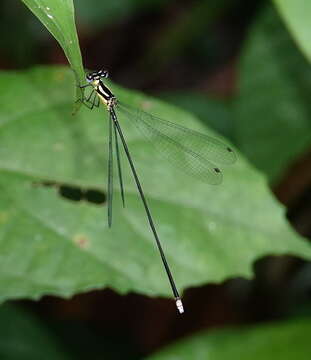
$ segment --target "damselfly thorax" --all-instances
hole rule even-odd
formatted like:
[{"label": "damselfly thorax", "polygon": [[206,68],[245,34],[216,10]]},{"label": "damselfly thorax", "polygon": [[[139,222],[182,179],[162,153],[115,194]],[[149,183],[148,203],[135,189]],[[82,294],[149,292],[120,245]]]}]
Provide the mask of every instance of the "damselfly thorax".
[{"label": "damselfly thorax", "polygon": [[117,103],[117,99],[108,87],[104,84],[102,80],[94,80],[93,83],[94,88],[103,104],[107,106],[108,111],[110,111]]}]

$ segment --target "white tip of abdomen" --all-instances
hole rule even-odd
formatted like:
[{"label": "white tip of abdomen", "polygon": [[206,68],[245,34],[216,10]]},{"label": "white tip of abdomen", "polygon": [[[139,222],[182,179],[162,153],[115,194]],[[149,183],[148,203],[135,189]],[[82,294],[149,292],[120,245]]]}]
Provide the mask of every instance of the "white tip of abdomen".
[{"label": "white tip of abdomen", "polygon": [[182,302],[180,298],[176,298],[176,306],[180,314],[184,313],[184,310]]}]

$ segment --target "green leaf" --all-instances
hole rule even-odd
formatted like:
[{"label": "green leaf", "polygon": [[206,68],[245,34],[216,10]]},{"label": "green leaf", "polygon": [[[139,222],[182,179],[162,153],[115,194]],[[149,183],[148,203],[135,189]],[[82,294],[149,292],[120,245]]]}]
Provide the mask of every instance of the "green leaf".
[{"label": "green leaf", "polygon": [[16,306],[6,304],[0,307],[0,358],[3,360],[39,360],[43,359],[48,360],[62,360],[69,359],[69,356],[65,355],[63,350],[57,340],[45,327],[40,321],[30,314]]},{"label": "green leaf", "polygon": [[[73,76],[66,68],[51,68],[38,68],[25,72],[0,72],[0,154],[0,300],[11,298],[38,298],[45,294],[68,296],[82,291],[109,286],[122,293],[134,291],[150,295],[170,295],[170,289],[137,191],[123,153],[123,168],[126,197],[126,209],[122,208],[118,191],[115,192],[113,228],[107,228],[106,205],[97,205],[85,200],[76,202],[60,196],[59,185],[80,187],[84,192],[89,189],[106,191],[107,112],[103,107],[92,111],[83,107],[75,117],[70,115],[71,96]],[[239,155],[237,163],[224,169],[224,182],[218,186],[209,186],[181,173],[159,157],[149,142],[121,115],[120,121],[137,166],[168,260],[180,289],[210,282],[219,282],[235,276],[251,277],[253,260],[268,254],[291,254],[311,259],[311,246],[290,228],[284,216],[284,210],[269,191],[265,179]],[[123,102],[146,110],[162,118],[170,119],[216,136],[188,113],[165,103],[119,87],[112,84],[111,88]]]},{"label": "green leaf", "polygon": [[310,38],[311,16],[311,2],[308,0],[274,0],[280,14],[283,18],[288,28],[297,44],[308,60],[311,61],[311,43]]},{"label": "green leaf", "polygon": [[299,320],[287,322],[256,326],[215,331],[198,335],[181,341],[168,347],[162,351],[148,358],[148,360],[185,360],[192,359],[219,360],[247,360],[251,359],[256,360],[268,359],[279,360],[308,360],[310,357],[310,338],[311,324],[310,320]]},{"label": "green leaf", "polygon": [[[85,75],[81,55],[77,33],[75,24],[74,5],[72,0],[22,0],[25,4],[36,16],[56,39],[64,51],[71,67],[74,71],[76,78],[76,84],[81,84],[85,83]],[[80,98],[81,94],[80,89],[76,87],[76,98]]]},{"label": "green leaf", "polygon": [[234,104],[236,119],[235,131],[236,135],[236,143],[240,149],[258,168],[266,173],[272,182],[278,181],[284,172],[295,159],[310,147],[311,141],[311,105],[309,97],[311,90],[311,67],[296,48],[278,16],[272,8],[268,8],[259,18],[251,30],[245,47],[240,66],[239,94]]}]

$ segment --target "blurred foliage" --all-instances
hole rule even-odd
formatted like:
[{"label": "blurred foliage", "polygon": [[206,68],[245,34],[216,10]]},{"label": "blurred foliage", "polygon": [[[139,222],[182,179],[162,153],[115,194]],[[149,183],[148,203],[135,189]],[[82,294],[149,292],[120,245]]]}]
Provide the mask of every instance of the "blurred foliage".
[{"label": "blurred foliage", "polygon": [[272,323],[272,324],[223,330],[200,334],[171,345],[157,354],[147,358],[150,360],[190,360],[194,359],[217,360],[247,360],[251,359],[256,360],[268,359],[279,360],[308,360],[310,357],[310,345],[309,334],[311,330],[311,324],[310,320],[293,320],[283,323]]},{"label": "blurred foliage", "polygon": [[128,17],[134,14],[138,14],[140,12],[161,9],[165,1],[163,0],[122,0],[108,1],[88,0],[87,2],[84,0],[75,0],[74,2],[78,18],[90,31],[94,31],[99,28],[118,22],[122,22]]},{"label": "blurred foliage", "polygon": [[284,19],[284,21],[288,27],[289,31],[308,60],[311,61],[311,52],[310,31],[311,21],[310,17],[311,11],[311,2],[307,0],[274,0],[280,14]]},{"label": "blurred foliage", "polygon": [[310,66],[297,49],[275,11],[269,8],[258,19],[251,29],[243,52],[240,66],[239,93],[234,105],[236,142],[239,147],[258,168],[266,173],[272,182],[278,181],[284,172],[295,159],[310,147],[311,141],[311,107],[308,95],[311,90],[311,70]]},{"label": "blurred foliage", "polygon": [[[54,360],[100,359],[104,358],[113,360],[125,358],[128,360],[137,359],[137,352],[133,349],[126,338],[120,333],[116,337],[111,334],[105,334],[105,336],[99,336],[94,333],[94,329],[87,326],[84,322],[46,318],[43,320],[38,316],[33,314],[29,307],[14,304],[4,304],[0,306],[0,360]],[[66,339],[66,346],[64,346],[64,339]],[[123,346],[119,346],[121,342]]]},{"label": "blurred foliage", "polygon": [[[276,322],[264,325],[237,327],[228,329],[216,330],[206,333],[202,332],[172,344],[147,359],[154,360],[172,360],[177,358],[181,360],[196,359],[218,360],[234,359],[245,360],[251,357],[255,360],[264,358],[278,360],[309,360],[309,334],[311,330],[311,321],[297,318],[284,322]],[[84,354],[80,343],[74,344],[74,337],[72,345],[65,349],[49,327],[27,311],[12,305],[1,305],[0,310],[0,355],[2,360],[74,359],[92,356],[94,358],[116,359],[127,355],[122,353],[122,348],[129,350],[124,342],[121,347],[117,344],[107,342],[108,338],[92,340],[91,333],[77,324],[71,328],[63,323],[64,330],[73,335],[71,337],[83,335],[84,341],[88,340],[93,345]],[[126,359],[133,359],[130,355]]]},{"label": "blurred foliage", "polygon": [[[41,33],[32,23],[37,23],[34,17],[30,17],[28,11],[18,2],[1,1],[0,4],[0,29],[1,35],[0,42],[0,46],[3,62],[5,58],[9,62],[14,62],[18,66],[26,66],[33,63],[38,55],[36,49],[36,41],[35,34]],[[12,21],[18,18],[20,26],[16,26],[14,31],[12,31]],[[32,31],[34,27],[36,31]]]},{"label": "blurred foliage", "polygon": [[65,354],[64,349],[60,344],[59,340],[54,336],[52,332],[47,329],[45,325],[34,316],[16,306],[6,304],[0,307],[0,358],[3,360],[56,360],[74,359]]},{"label": "blurred foliage", "polygon": [[[172,24],[171,23],[153,43],[149,44],[146,53],[141,61],[142,64],[146,69],[152,67],[154,72],[160,73],[164,66],[168,64],[173,59],[185,51],[190,46],[194,39],[198,38],[214,20],[218,16],[226,9],[232,5],[232,1],[224,0],[220,0],[216,2],[203,1],[196,2],[194,6],[182,12],[181,16],[177,17]],[[153,59],[157,59],[156,63]]]}]

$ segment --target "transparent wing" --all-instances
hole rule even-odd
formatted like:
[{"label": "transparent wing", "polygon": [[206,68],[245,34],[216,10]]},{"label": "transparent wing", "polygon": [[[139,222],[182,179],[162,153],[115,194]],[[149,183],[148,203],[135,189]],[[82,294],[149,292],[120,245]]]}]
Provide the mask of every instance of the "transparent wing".
[{"label": "transparent wing", "polygon": [[141,110],[118,103],[117,107],[118,111],[125,115],[155,147],[157,151],[174,164],[181,170],[201,180],[210,184],[219,184],[222,180],[222,175],[220,169],[213,164],[233,164],[236,160],[236,156],[232,149],[220,141],[209,136],[174,123],[154,116]]}]

